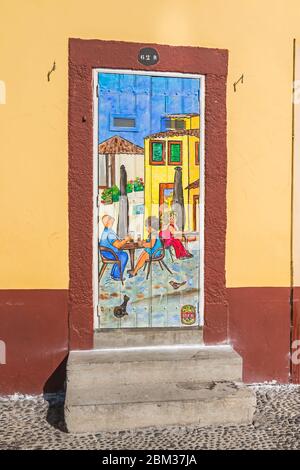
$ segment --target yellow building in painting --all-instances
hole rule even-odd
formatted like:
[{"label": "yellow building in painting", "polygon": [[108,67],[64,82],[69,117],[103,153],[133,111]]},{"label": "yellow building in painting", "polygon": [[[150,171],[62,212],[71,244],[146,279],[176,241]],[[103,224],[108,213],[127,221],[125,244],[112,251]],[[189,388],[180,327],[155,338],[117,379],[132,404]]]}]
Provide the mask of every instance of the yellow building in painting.
[{"label": "yellow building in painting", "polygon": [[179,114],[166,116],[168,123],[168,130],[150,135],[145,138],[145,215],[162,215],[164,211],[171,209],[174,184],[175,171],[176,167],[182,167],[182,182],[185,208],[186,212],[185,227],[185,231],[193,231],[197,230],[198,223],[199,185],[200,174],[199,155],[199,148],[200,118],[198,114]]}]

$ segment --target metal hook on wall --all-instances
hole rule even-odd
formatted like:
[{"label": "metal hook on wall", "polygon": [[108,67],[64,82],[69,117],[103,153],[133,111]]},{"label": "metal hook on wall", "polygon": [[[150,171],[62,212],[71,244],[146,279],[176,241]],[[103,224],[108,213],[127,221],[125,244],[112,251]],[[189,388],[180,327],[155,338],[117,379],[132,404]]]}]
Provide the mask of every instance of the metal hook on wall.
[{"label": "metal hook on wall", "polygon": [[47,79],[49,83],[50,81],[50,76],[52,73],[53,72],[56,70],[56,65],[55,60],[51,69],[47,74]]},{"label": "metal hook on wall", "polygon": [[235,82],[234,82],[233,86],[234,88],[234,92],[236,92],[237,91],[237,87],[238,83],[242,83],[243,85],[244,78],[244,74],[242,74],[239,79]]}]

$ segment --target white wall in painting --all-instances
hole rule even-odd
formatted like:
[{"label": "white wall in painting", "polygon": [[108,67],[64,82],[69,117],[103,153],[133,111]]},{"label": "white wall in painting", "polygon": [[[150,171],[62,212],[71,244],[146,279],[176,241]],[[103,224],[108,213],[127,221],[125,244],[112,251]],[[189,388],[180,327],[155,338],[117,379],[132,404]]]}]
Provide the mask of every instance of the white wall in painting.
[{"label": "white wall in painting", "polygon": [[[134,237],[136,240],[139,234],[143,239],[144,227],[144,191],[140,192],[133,192],[128,194],[129,208],[129,232],[134,232]],[[115,222],[113,228],[117,233],[117,227],[119,211],[119,202],[114,203],[105,205],[101,203],[100,210],[100,233],[102,228],[101,223],[101,218],[105,215],[109,215],[115,218]],[[100,193],[101,196],[101,190]]]},{"label": "white wall in painting", "polygon": [[144,155],[137,155],[124,154],[120,155],[116,155],[116,183],[119,187],[120,173],[120,165],[124,164],[127,172],[127,177],[128,181],[136,177],[140,177],[144,178]]},{"label": "white wall in painting", "polygon": [[[128,154],[117,154],[115,157],[115,180],[116,184],[120,189],[120,167],[122,164],[126,167],[128,181],[133,180],[137,177],[144,178],[144,155]],[[128,194],[129,206],[129,231],[134,233],[136,238],[140,234],[143,238],[144,228],[144,191],[134,192]],[[101,203],[100,210],[100,217],[106,214],[113,216],[115,219],[114,230],[117,231],[117,224],[119,212],[119,202],[105,205]],[[106,186],[106,170],[105,155],[99,155],[99,186]],[[100,189],[100,199],[102,192]],[[110,183],[110,178],[108,178],[108,179]]]},{"label": "white wall in painting", "polygon": [[144,228],[144,191],[139,192],[133,192],[128,194],[129,206],[129,230],[135,233],[135,238],[139,237],[143,238]]},{"label": "white wall in painting", "polygon": [[[118,188],[120,184],[120,167],[122,164],[126,167],[128,181],[137,177],[141,177],[144,178],[144,155],[128,154],[115,154],[115,180]],[[106,160],[105,155],[99,154],[99,186],[106,186]]]}]

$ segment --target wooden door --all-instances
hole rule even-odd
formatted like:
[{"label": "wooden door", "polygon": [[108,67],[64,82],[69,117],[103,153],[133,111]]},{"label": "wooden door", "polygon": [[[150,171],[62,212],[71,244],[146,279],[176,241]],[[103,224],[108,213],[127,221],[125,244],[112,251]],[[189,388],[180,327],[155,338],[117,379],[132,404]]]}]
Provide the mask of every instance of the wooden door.
[{"label": "wooden door", "polygon": [[[98,73],[97,111],[98,115],[98,140],[99,260],[99,328],[180,327],[195,326],[199,324],[200,272],[200,235],[197,226],[199,205],[195,204],[195,197],[199,197],[199,187],[190,191],[190,185],[200,179],[199,155],[195,153],[199,145],[200,131],[199,101],[200,91],[200,78],[142,74],[130,72],[119,73],[102,71]],[[180,207],[184,215],[179,228],[179,211]]]}]

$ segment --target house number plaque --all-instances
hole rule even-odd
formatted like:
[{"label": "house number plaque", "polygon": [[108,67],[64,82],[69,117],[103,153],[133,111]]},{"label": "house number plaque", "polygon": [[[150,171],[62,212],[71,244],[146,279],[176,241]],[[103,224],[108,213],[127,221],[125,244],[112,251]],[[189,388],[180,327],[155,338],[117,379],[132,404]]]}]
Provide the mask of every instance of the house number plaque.
[{"label": "house number plaque", "polygon": [[147,66],[151,65],[155,65],[159,60],[159,55],[157,51],[153,48],[147,47],[146,48],[142,48],[139,52],[138,57],[138,61],[142,64]]}]

